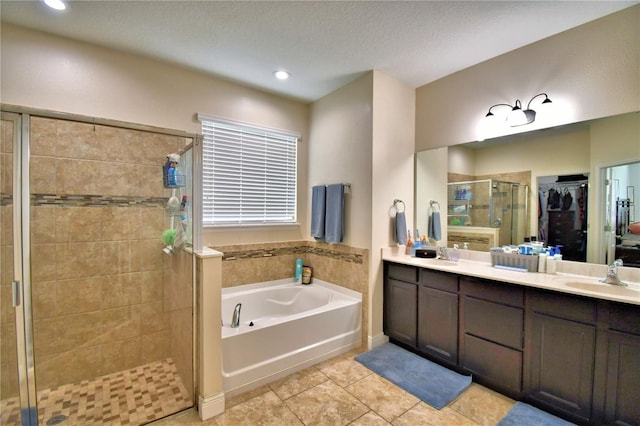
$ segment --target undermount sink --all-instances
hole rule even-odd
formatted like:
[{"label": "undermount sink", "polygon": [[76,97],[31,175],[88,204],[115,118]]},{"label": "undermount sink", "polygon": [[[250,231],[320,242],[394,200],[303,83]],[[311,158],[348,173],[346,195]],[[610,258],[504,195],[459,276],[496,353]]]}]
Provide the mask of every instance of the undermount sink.
[{"label": "undermount sink", "polygon": [[597,282],[581,281],[568,281],[563,284],[569,287],[576,288],[600,293],[604,293],[613,295],[632,296],[640,297],[640,288],[635,285],[621,286]]}]

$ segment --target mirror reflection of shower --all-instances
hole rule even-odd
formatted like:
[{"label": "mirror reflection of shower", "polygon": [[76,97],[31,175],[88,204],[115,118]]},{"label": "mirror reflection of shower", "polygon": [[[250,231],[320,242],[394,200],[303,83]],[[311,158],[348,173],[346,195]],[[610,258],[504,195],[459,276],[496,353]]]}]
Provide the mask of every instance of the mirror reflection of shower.
[{"label": "mirror reflection of shower", "polygon": [[487,238],[480,235],[482,228],[493,229],[495,237],[492,245],[508,245],[522,243],[527,235],[528,211],[528,186],[523,184],[489,179],[471,181],[453,182],[448,184],[448,227],[473,227],[478,229],[478,236],[474,237],[471,233],[462,238]]}]

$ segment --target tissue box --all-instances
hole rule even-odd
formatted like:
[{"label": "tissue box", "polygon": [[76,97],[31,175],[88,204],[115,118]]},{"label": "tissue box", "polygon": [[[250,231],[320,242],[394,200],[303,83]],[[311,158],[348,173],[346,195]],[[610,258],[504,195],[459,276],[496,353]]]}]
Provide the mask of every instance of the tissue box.
[{"label": "tissue box", "polygon": [[521,269],[530,272],[538,272],[538,256],[532,255],[525,255],[496,252],[491,252],[491,258],[492,266],[501,266]]}]

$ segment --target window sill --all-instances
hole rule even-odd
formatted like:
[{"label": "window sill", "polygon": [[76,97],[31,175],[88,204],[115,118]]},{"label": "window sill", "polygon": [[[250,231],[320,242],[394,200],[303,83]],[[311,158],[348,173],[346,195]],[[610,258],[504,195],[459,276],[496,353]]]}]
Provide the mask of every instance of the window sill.
[{"label": "window sill", "polygon": [[269,224],[245,224],[215,225],[204,225],[203,227],[205,231],[222,232],[235,230],[233,231],[252,230],[258,229],[265,230],[272,229],[295,228],[300,227],[300,223],[296,223],[276,224],[277,223]]}]

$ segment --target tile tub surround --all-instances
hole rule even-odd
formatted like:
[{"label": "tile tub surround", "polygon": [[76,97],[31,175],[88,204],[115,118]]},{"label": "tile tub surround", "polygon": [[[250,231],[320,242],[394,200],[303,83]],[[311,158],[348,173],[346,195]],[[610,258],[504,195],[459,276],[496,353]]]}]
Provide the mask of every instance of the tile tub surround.
[{"label": "tile tub surround", "polygon": [[[162,166],[168,153],[176,151],[186,143],[184,138],[156,133],[32,116],[30,129],[31,149],[31,247],[36,376],[39,389],[50,388],[128,369],[146,363],[173,357],[179,372],[193,357],[173,350],[172,335],[184,335],[184,304],[172,306],[167,302],[181,302],[174,294],[173,260],[163,254],[160,236],[169,223],[163,209],[170,192],[162,186]],[[2,283],[2,374],[9,368],[4,347],[16,347],[10,344],[13,318],[5,313],[7,278],[3,270]],[[11,254],[3,228],[11,205],[3,206],[2,265]],[[16,389],[3,381],[2,397],[9,397]]]},{"label": "tile tub surround", "polygon": [[362,303],[362,321],[363,343],[367,342],[368,330],[368,279],[369,259],[368,250],[341,245],[321,243],[310,241],[293,241],[287,242],[218,246],[210,247],[224,254],[222,264],[222,288],[259,282],[283,279],[294,276],[294,266],[296,258],[302,258],[305,265],[313,266],[313,276],[320,279],[361,293],[363,298]]}]

